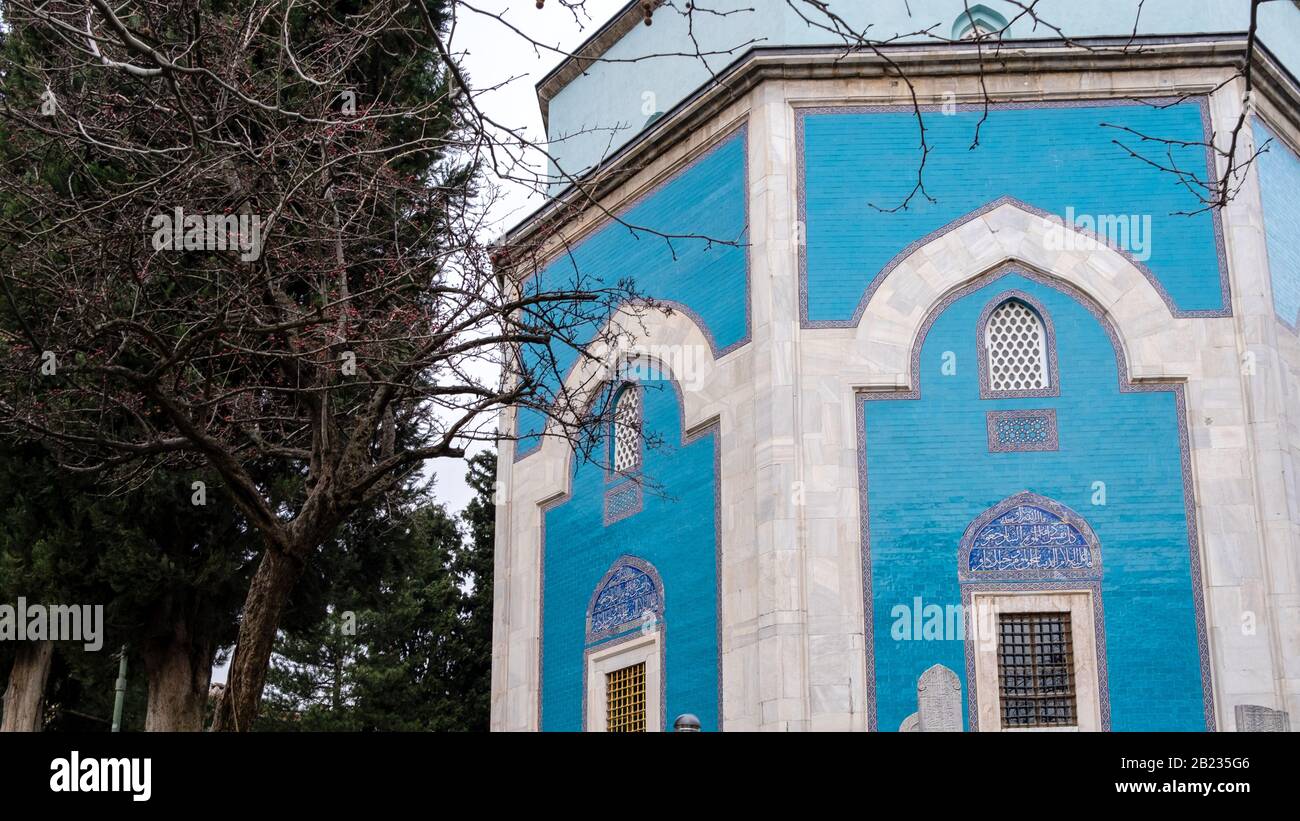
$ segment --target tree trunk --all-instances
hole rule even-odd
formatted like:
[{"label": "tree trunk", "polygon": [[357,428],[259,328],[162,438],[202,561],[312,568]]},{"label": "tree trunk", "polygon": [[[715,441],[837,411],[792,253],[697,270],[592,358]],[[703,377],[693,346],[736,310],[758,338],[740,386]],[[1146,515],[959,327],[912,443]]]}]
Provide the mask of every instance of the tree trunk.
[{"label": "tree trunk", "polygon": [[42,728],[45,700],[45,689],[51,666],[54,644],[50,641],[22,642],[18,648],[3,701],[3,716],[0,722],[0,732],[39,732]]},{"label": "tree trunk", "polygon": [[249,731],[257,716],[282,610],[304,569],[304,563],[275,549],[267,548],[254,576],[244,605],[242,619],[225,689],[216,706],[212,730],[217,731]]},{"label": "tree trunk", "polygon": [[211,639],[192,636],[186,619],[178,617],[171,634],[153,638],[144,643],[142,650],[148,683],[148,696],[145,730],[149,732],[197,732],[202,731],[215,648]]}]

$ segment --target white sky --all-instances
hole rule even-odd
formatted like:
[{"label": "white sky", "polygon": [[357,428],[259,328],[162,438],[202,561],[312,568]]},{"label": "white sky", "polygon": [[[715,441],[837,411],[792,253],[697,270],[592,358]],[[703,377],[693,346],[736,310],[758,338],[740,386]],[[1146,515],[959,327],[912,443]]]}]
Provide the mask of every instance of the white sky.
[{"label": "white sky", "polygon": [[[541,141],[545,136],[534,85],[563,59],[562,55],[534,47],[498,19],[469,11],[469,6],[491,14],[502,14],[506,21],[540,43],[571,51],[625,5],[626,0],[586,0],[590,19],[575,20],[573,13],[555,0],[549,0],[543,9],[537,10],[535,0],[468,0],[468,6],[458,5],[458,15],[451,41],[452,52],[459,54],[473,89],[492,89],[476,95],[477,104],[489,117],[506,126],[524,128],[528,137]],[[436,474],[436,497],[454,511],[461,510],[474,495],[464,480],[466,469],[463,459],[437,459],[428,461],[425,469]],[[513,226],[543,203],[541,198],[520,184],[503,183],[500,201],[493,211],[496,235]],[[536,157],[540,169],[544,158]]]}]

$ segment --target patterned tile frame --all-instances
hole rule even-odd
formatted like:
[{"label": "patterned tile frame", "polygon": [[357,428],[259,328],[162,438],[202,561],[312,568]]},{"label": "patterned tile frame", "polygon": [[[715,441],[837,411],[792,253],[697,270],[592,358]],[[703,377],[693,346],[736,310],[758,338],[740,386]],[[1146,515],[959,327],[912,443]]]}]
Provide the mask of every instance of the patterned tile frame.
[{"label": "patterned tile frame", "polygon": [[[1059,447],[1059,431],[1056,419],[1056,410],[1052,408],[999,411],[990,411],[986,413],[986,421],[989,452],[1034,452],[1057,451]],[[1009,443],[1003,440],[999,432],[999,422],[1006,420],[1026,419],[1029,418],[1045,418],[1046,435],[1044,442],[1028,443]]]},{"label": "patterned tile frame", "polygon": [[[1040,301],[1020,290],[1011,289],[995,295],[984,308],[978,320],[976,334],[980,399],[993,399],[1027,397],[1055,397],[1060,395],[1059,366],[1055,338],[1055,329],[1050,315]],[[1047,388],[1020,390],[993,390],[990,386],[990,376],[986,338],[987,327],[992,314],[1004,303],[1010,300],[1019,301],[1029,306],[1041,321],[1045,337],[1044,346],[1046,354],[1048,384]]]},{"label": "patterned tile frame", "polygon": [[660,710],[659,723],[662,731],[667,729],[667,700],[666,693],[667,671],[667,632],[666,628],[664,586],[658,571],[651,563],[630,555],[624,555],[615,561],[593,590],[586,612],[585,641],[583,668],[581,728],[583,732],[587,731],[588,704],[587,699],[590,658],[593,653],[614,649],[621,645],[640,638],[643,634],[635,630],[624,634],[603,632],[595,633],[592,629],[592,613],[600,592],[618,570],[625,566],[632,566],[648,574],[653,581],[658,593],[658,607],[654,613],[656,620],[656,631],[659,635],[659,688]]}]

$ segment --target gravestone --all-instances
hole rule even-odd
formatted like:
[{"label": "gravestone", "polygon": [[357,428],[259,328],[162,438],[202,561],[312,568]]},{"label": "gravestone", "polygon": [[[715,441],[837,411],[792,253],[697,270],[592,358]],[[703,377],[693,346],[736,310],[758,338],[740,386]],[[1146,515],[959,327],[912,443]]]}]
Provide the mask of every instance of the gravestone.
[{"label": "gravestone", "polygon": [[917,684],[918,726],[920,732],[962,732],[961,703],[961,683],[956,673],[942,665],[935,664],[922,674]]},{"label": "gravestone", "polygon": [[914,712],[904,719],[899,728],[899,732],[919,732],[919,714]]},{"label": "gravestone", "polygon": [[1236,705],[1235,710],[1237,732],[1290,732],[1289,714],[1285,711],[1273,709],[1258,705]]}]

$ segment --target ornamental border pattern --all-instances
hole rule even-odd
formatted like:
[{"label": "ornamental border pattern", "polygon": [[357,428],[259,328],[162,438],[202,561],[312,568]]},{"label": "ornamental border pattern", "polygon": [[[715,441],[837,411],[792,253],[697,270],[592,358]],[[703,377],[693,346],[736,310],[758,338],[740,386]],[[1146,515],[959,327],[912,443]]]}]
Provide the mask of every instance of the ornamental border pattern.
[{"label": "ornamental border pattern", "polygon": [[[523,279],[524,284],[539,276],[542,269],[566,255],[571,257],[578,247],[587,242],[601,229],[622,217],[705,160],[735,138],[739,138],[742,153],[741,174],[743,193],[743,230],[739,240],[744,246],[744,272],[745,290],[743,302],[744,326],[742,336],[720,349],[712,329],[695,310],[679,301],[652,297],[656,304],[689,317],[705,337],[715,362],[730,353],[743,347],[752,340],[752,244],[748,240],[750,228],[750,199],[748,117],[747,111],[737,124],[723,131],[699,154],[686,160],[645,191],[614,211],[612,217],[607,217],[591,227],[574,243],[566,243],[563,251],[557,251],[538,264],[535,271]],[[516,443],[513,461],[517,463],[540,450],[545,436],[545,422],[541,432],[522,435],[519,429],[519,415],[516,411],[512,418],[513,438]],[[581,361],[580,356],[564,372],[561,384],[565,383]],[[526,438],[535,439],[530,447],[522,447]]]},{"label": "ornamental border pattern", "polygon": [[[644,506],[643,492],[640,483],[635,480],[629,480],[604,491],[602,523],[606,527],[641,512]],[[623,497],[631,496],[629,501],[624,502]]]},{"label": "ornamental border pattern", "polygon": [[1007,261],[968,281],[962,286],[950,292],[930,309],[914,341],[910,362],[911,389],[879,391],[858,391],[855,405],[859,494],[860,546],[864,610],[865,694],[868,730],[878,730],[874,648],[873,604],[871,579],[870,518],[865,419],[866,403],[872,401],[916,400],[920,398],[920,357],[924,342],[933,324],[956,301],[1005,276],[1015,274],[1060,292],[1073,299],[1094,316],[1108,337],[1116,362],[1120,393],[1174,393],[1177,418],[1185,518],[1202,687],[1202,702],[1207,732],[1217,729],[1206,617],[1205,591],[1203,584],[1199,529],[1194,491],[1185,383],[1168,381],[1135,383],[1131,381],[1123,346],[1114,326],[1092,298],[1072,285],[1040,272],[1026,263]]},{"label": "ornamental border pattern", "polygon": [[[1295,148],[1279,128],[1272,125],[1266,117],[1257,112],[1254,115],[1254,125],[1262,126],[1270,135],[1270,141],[1277,144],[1300,161],[1300,151]],[[1267,236],[1268,214],[1263,205],[1263,176],[1256,164],[1256,180],[1263,214],[1264,234],[1264,256],[1268,270],[1268,279],[1271,292],[1274,286],[1274,271]],[[1293,320],[1288,320],[1277,309],[1276,295],[1270,293],[1272,312],[1280,325],[1293,336],[1300,336],[1300,308]],[[1256,151],[1260,150],[1260,146],[1256,144],[1252,146]],[[1252,140],[1254,143],[1254,129],[1252,128]]]},{"label": "ornamental border pattern", "polygon": [[[1050,452],[1059,450],[1059,428],[1057,422],[1056,409],[1052,408],[1039,409],[986,411],[986,422],[989,452],[998,453],[1023,452]],[[1046,417],[1046,440],[1040,443],[1026,443],[1004,442],[999,435],[998,424],[1001,420],[1034,417]]]},{"label": "ornamental border pattern", "polygon": [[[1026,397],[1055,397],[1060,395],[1060,378],[1054,326],[1050,315],[1040,301],[1024,291],[1012,288],[994,296],[983,309],[977,322],[976,335],[980,399],[996,399]],[[1013,300],[1025,304],[1038,316],[1045,336],[1044,345],[1048,384],[1046,388],[1015,390],[992,390],[986,336],[988,323],[993,313],[1004,303]]]},{"label": "ornamental border pattern", "polygon": [[[723,660],[723,592],[722,563],[721,420],[716,417],[688,432],[685,422],[685,401],[676,377],[663,380],[671,384],[676,394],[682,446],[687,446],[712,435],[713,454],[714,536],[715,572],[715,638],[716,646],[717,720],[719,733],[725,728]],[[537,503],[540,513],[539,542],[539,576],[537,602],[538,624],[537,691],[537,731],[543,733],[545,614],[546,532],[547,513],[571,501],[573,493],[569,490]],[[669,671],[666,664],[667,638],[665,631],[662,636],[661,686],[665,687]],[[582,719],[585,728],[586,654],[585,649],[581,687],[584,701]],[[570,451],[567,467],[568,474],[572,475],[574,454]],[[661,697],[662,711],[667,710],[666,689]],[[663,587],[662,606],[666,610],[667,590]],[[666,367],[663,373],[672,373]]]},{"label": "ornamental border pattern", "polygon": [[[920,248],[1004,205],[1012,205],[1027,212],[1064,225],[1061,217],[1010,196],[1001,196],[906,245],[874,274],[848,320],[811,320],[809,316],[808,260],[806,239],[807,213],[805,123],[809,116],[829,114],[871,114],[918,110],[923,113],[955,108],[948,104],[900,105],[795,105],[795,164],[797,217],[805,232],[805,241],[798,246],[799,328],[854,328],[859,325],[874,294],[896,267]],[[1186,101],[1199,104],[1205,145],[1205,159],[1208,185],[1214,186],[1219,177],[1212,147],[1212,124],[1208,94],[1183,97],[1111,98],[1100,97],[1028,102],[989,102],[988,110],[1016,110],[1158,105]],[[1222,308],[1185,310],[1179,308],[1154,272],[1142,261],[1095,232],[1071,226],[1078,233],[1119,253],[1147,279],[1176,318],[1232,316],[1232,307],[1223,219],[1220,209],[1214,209],[1212,217]],[[983,103],[962,103],[955,106],[956,111],[985,111]]]}]

